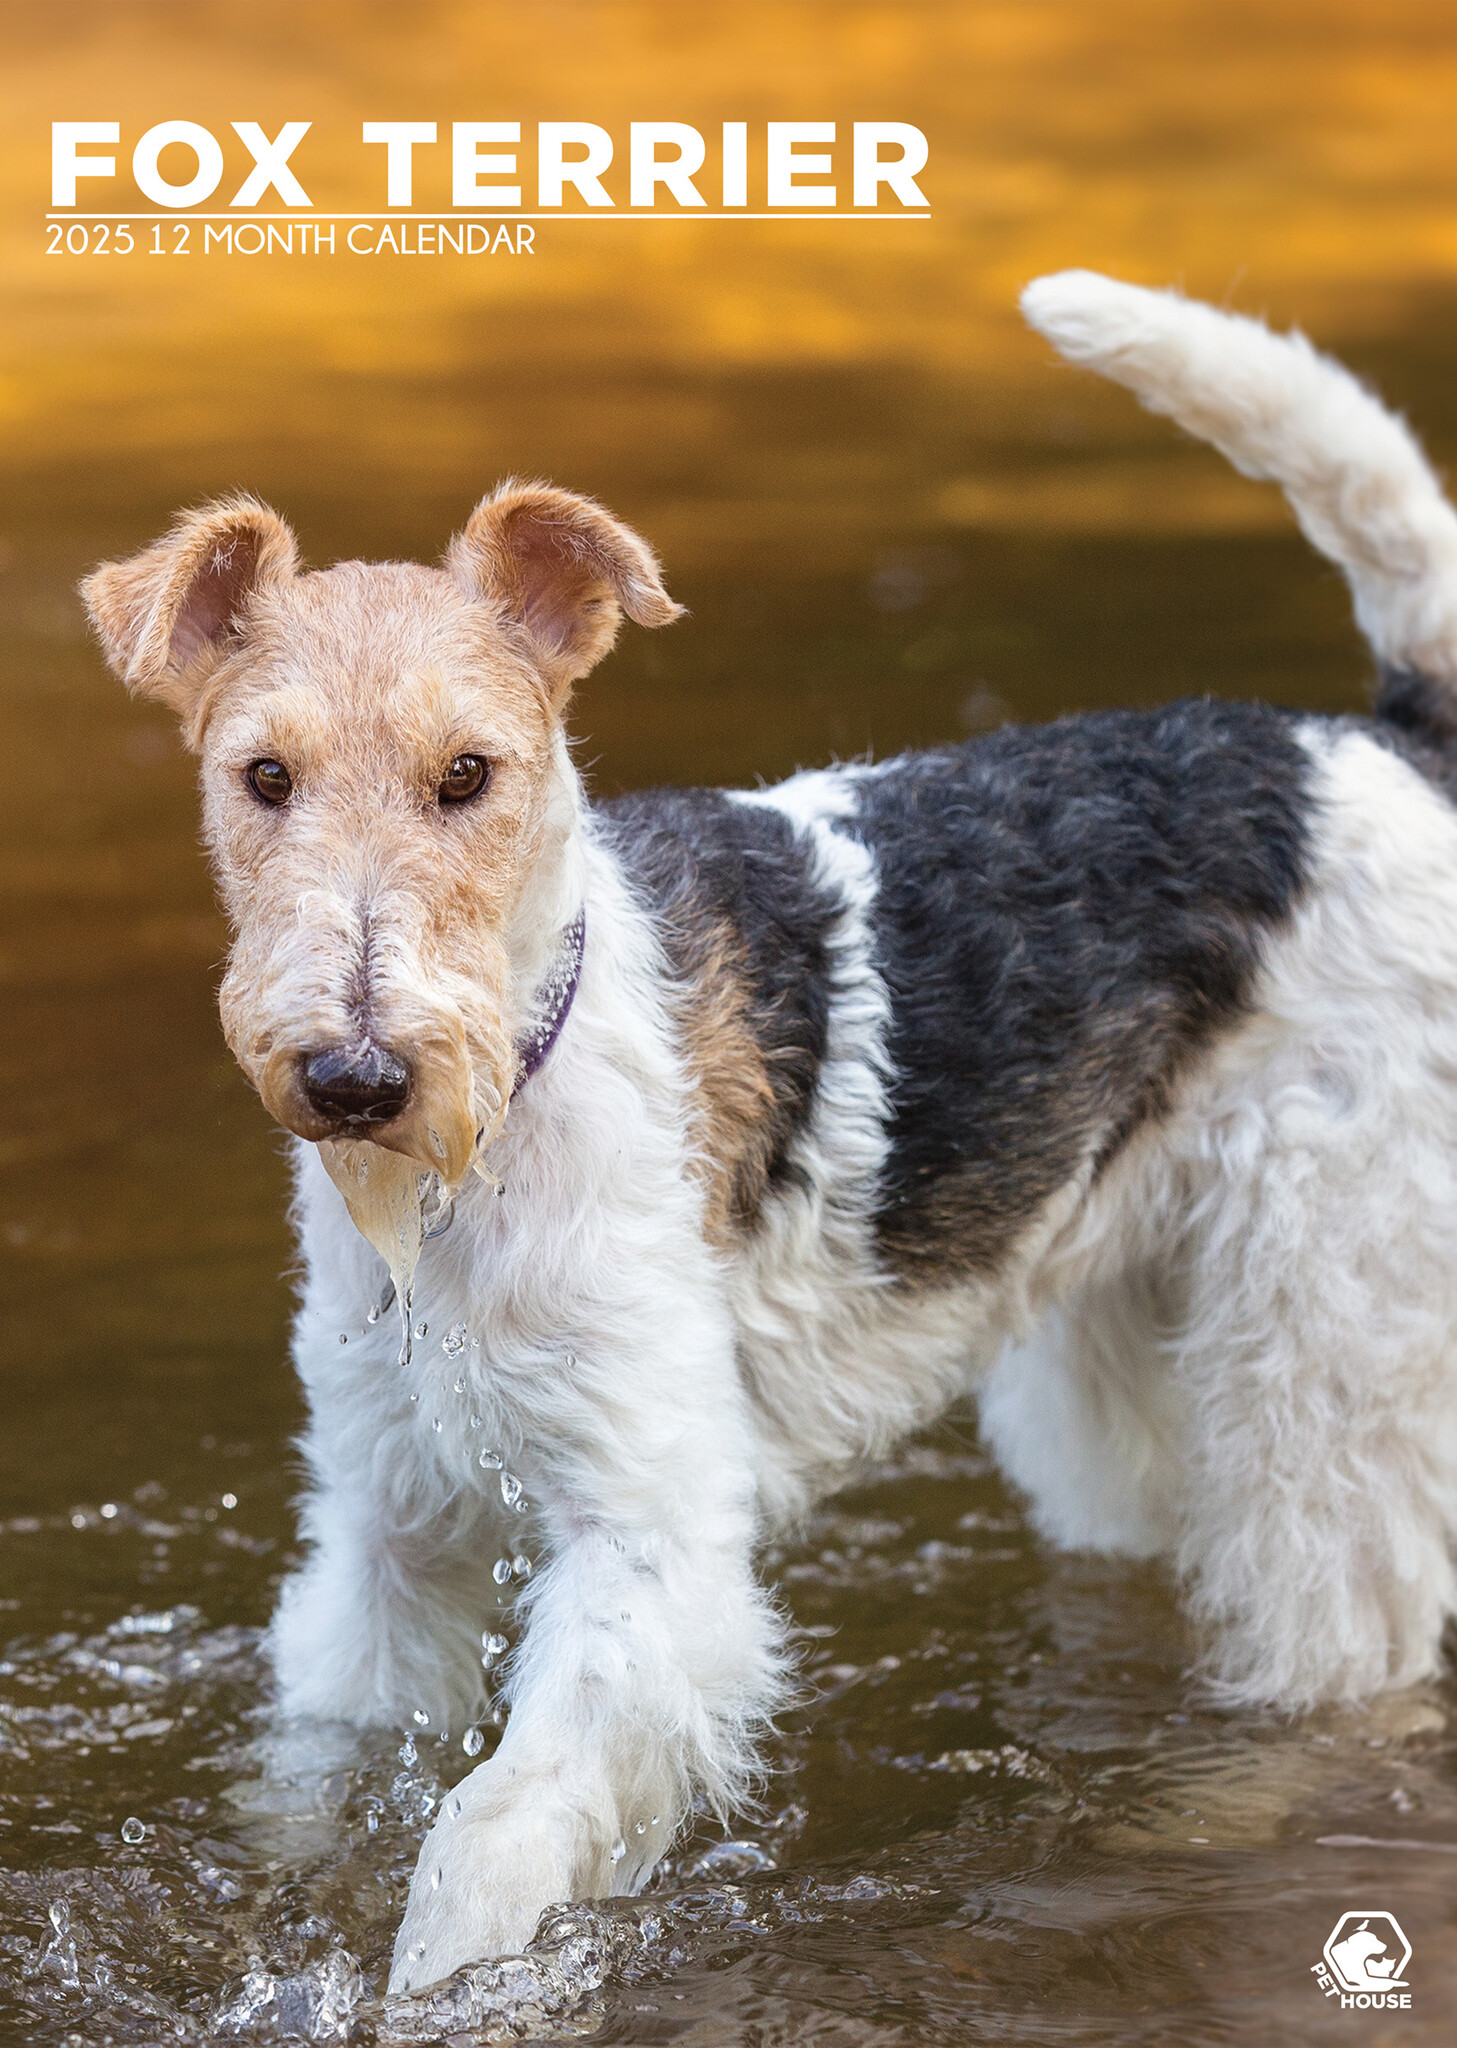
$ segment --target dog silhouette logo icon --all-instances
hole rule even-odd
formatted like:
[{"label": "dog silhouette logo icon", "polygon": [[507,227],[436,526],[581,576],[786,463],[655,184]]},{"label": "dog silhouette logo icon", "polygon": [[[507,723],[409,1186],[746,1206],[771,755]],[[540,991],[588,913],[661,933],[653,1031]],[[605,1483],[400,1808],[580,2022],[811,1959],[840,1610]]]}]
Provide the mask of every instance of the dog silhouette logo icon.
[{"label": "dog silhouette logo icon", "polygon": [[1383,1911],[1349,1911],[1341,1915],[1324,1946],[1322,1964],[1313,1967],[1325,1996],[1338,1996],[1342,2007],[1403,2009],[1410,2007],[1410,1992],[1404,1977],[1413,1951],[1394,1915]]}]

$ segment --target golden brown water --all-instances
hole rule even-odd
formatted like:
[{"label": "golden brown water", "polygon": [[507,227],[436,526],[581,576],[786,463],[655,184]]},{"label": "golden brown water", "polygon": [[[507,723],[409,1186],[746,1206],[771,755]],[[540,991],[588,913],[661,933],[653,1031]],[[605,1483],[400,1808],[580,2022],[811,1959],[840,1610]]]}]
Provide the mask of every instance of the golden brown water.
[{"label": "golden brown water", "polygon": [[[466,1768],[457,1739],[399,1765],[401,1731],[257,1809],[267,1684],[256,1641],[293,1542],[283,1169],[277,1139],[224,1052],[211,999],[223,939],[196,844],[190,773],[160,713],[128,705],[86,645],[71,586],[97,556],[151,538],[177,503],[246,484],[291,514],[311,555],[434,554],[483,488],[513,469],[595,491],[654,538],[692,618],[663,637],[632,636],[583,690],[577,723],[596,784],[775,777],[801,762],[946,738],[1000,719],[1208,690],[1339,708],[1359,703],[1364,662],[1334,576],[1305,553],[1275,502],[1104,389],[1052,365],[1012,309],[1027,276],[1076,261],[1293,318],[1379,381],[1449,461],[1457,450],[1457,31],[1447,6],[1321,0],[982,4],[92,5],[3,6],[0,262],[3,266],[0,927],[6,1105],[0,1149],[7,1408],[0,1535],[0,2040],[42,2044],[258,2038],[373,2039],[377,1984],[431,1787]],[[497,2026],[627,2043],[1448,2042],[1457,2024],[1457,1812],[1450,1684],[1377,1718],[1287,1726],[1202,1711],[1181,1676],[1189,1648],[1160,1574],[1047,1554],[959,1422],[910,1450],[767,1564],[798,1622],[820,1696],[787,1720],[768,1809],[726,1861],[704,1831],[641,1905],[600,1916],[606,1975],[574,1957],[534,2005],[503,1992]],[[320,203],[343,203],[359,118],[907,118],[931,135],[933,219],[911,225],[553,223],[516,264],[45,259],[44,124],[116,111],[133,132],[157,119],[316,118]],[[1309,1970],[1347,1906],[1395,1910],[1414,1945],[1412,2015],[1331,2014]],[[1329,1847],[1341,1835],[1431,1847]]]}]

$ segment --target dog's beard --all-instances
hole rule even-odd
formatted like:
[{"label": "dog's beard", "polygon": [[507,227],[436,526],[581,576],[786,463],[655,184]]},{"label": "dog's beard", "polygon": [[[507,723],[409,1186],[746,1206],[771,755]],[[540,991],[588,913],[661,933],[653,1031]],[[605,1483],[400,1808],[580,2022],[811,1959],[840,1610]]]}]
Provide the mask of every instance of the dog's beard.
[{"label": "dog's beard", "polygon": [[[477,934],[474,951],[496,974],[493,981],[435,965],[429,996],[422,993],[420,962],[413,950],[375,944],[372,1032],[404,1052],[413,1074],[407,1105],[398,1115],[347,1134],[313,1139],[355,1225],[386,1263],[405,1317],[426,1230],[442,1219],[471,1169],[500,1132],[517,1075],[519,1055],[494,992],[509,972],[498,942]],[[262,964],[238,944],[220,993],[225,1034],[269,1110],[286,1126],[312,1138],[318,1125],[300,1088],[298,1029],[271,1032],[265,1023],[270,1010],[298,1016],[297,952],[285,949]],[[361,1029],[334,987],[317,1004],[316,1035],[325,1043]],[[309,965],[317,967],[317,932],[310,925],[297,937]],[[325,965],[337,965],[334,948],[320,954]]]},{"label": "dog's beard", "polygon": [[389,1269],[402,1319],[402,1362],[408,1362],[411,1343],[410,1321],[415,1273],[427,1233],[442,1221],[472,1168],[488,1178],[482,1156],[503,1127],[518,1059],[514,1043],[498,1025],[489,1031],[474,1060],[465,1057],[446,1063],[456,1070],[450,1075],[433,1065],[419,1105],[401,1124],[382,1127],[377,1138],[334,1137],[317,1143],[321,1159],[344,1199],[354,1225],[379,1254]]},{"label": "dog's beard", "polygon": [[409,1361],[414,1277],[427,1228],[426,1204],[440,1176],[422,1170],[415,1160],[362,1139],[328,1139],[319,1142],[317,1149],[328,1173],[344,1199],[354,1225],[381,1256],[389,1270],[402,1320],[402,1364]]}]

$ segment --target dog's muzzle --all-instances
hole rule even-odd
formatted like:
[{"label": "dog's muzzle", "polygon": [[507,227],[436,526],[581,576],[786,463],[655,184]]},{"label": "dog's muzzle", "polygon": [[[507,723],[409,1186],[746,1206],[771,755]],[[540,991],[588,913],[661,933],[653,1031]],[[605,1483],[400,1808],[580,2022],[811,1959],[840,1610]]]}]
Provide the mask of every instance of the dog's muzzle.
[{"label": "dog's muzzle", "polygon": [[364,1128],[383,1124],[398,1116],[409,1098],[412,1080],[408,1066],[389,1051],[366,1041],[363,1045],[326,1048],[300,1057],[300,1087],[310,1107],[317,1115],[344,1130],[361,1134]]}]

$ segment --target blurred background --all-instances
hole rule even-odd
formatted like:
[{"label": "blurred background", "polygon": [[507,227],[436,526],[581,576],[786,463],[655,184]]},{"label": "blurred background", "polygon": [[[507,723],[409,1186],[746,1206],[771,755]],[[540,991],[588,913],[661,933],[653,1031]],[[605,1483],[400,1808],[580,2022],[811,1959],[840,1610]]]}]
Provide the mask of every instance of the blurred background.
[{"label": "blurred background", "polygon": [[[178,506],[242,486],[283,510],[317,565],[349,555],[435,557],[480,494],[505,473],[544,475],[599,496],[652,539],[691,618],[654,638],[633,632],[580,692],[575,727],[595,786],[775,778],[802,763],[963,737],[1004,720],[1209,691],[1342,709],[1360,705],[1366,668],[1336,576],[1304,550],[1277,499],[1139,412],[1128,395],[1058,366],[1016,315],[1018,289],[1040,271],[1083,264],[1295,323],[1377,382],[1444,459],[1457,445],[1457,30],[1444,0],[534,0],[193,0],[0,3],[0,619],[0,1074],[0,1241],[7,1426],[0,1439],[7,1601],[18,1629],[99,1626],[149,1584],[205,1600],[209,1621],[261,1622],[289,1533],[287,1436],[299,1417],[286,1359],[286,1175],[279,1141],[225,1054],[212,999],[225,939],[197,843],[191,769],[160,710],[129,704],[88,643],[73,585],[89,564],[153,538]],[[316,204],[355,206],[383,170],[358,144],[362,119],[586,119],[624,133],[630,120],[907,119],[929,136],[928,222],[542,222],[530,259],[46,257],[50,120],[120,118],[125,146],[156,120],[190,118],[229,138],[232,119],[314,122],[297,162]],[[196,1510],[171,1536],[108,1542],[97,1509],[154,1488]],[[199,1518],[227,1489],[261,1551],[219,1550]]]},{"label": "blurred background", "polygon": [[[632,633],[580,694],[576,724],[597,786],[778,776],[801,763],[955,737],[999,720],[1210,689],[1309,704],[1358,704],[1364,668],[1335,576],[1303,551],[1278,501],[1095,380],[1055,365],[1015,312],[1020,285],[1045,270],[1080,263],[1300,323],[1408,409],[1440,458],[1457,428],[1449,361],[1457,327],[1457,37],[1439,0],[897,0],[541,0],[529,8],[471,0],[191,0],[53,0],[43,9],[10,1],[0,88],[0,544],[6,746],[0,761],[0,950],[11,1105],[0,1144],[13,1384],[45,1402],[57,1364],[118,1396],[113,1345],[150,1356],[281,1335],[279,1175],[257,1112],[226,1063],[209,996],[223,937],[195,843],[190,772],[160,711],[128,705],[89,648],[72,586],[87,564],[150,539],[178,505],[243,486],[283,508],[315,563],[355,554],[434,557],[479,494],[503,473],[543,474],[600,496],[653,539],[692,618],[657,638]],[[299,162],[316,204],[368,205],[382,152],[360,149],[362,119],[591,118],[615,130],[651,114],[715,130],[722,118],[906,118],[930,137],[930,221],[541,223],[534,258],[46,257],[50,119],[120,118],[126,145],[155,120],[188,117],[229,138],[232,118],[314,121]],[[49,1485],[20,1450],[14,1486]]]}]

